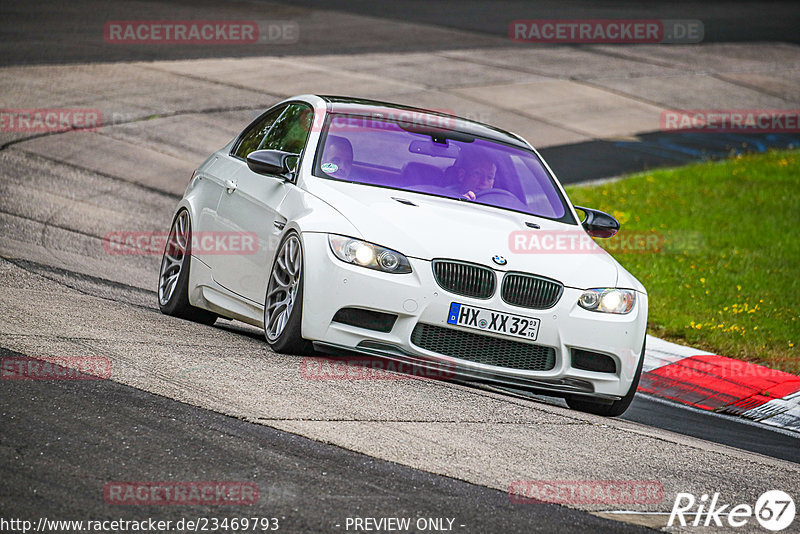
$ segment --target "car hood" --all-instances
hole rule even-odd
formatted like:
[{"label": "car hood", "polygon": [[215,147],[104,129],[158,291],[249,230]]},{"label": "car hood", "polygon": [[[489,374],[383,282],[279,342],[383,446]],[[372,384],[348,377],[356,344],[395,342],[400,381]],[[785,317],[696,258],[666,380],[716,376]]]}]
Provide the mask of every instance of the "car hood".
[{"label": "car hood", "polygon": [[[307,184],[307,191],[334,207],[360,231],[360,238],[395,250],[411,257],[427,260],[439,258],[455,259],[489,266],[499,271],[522,271],[555,279],[567,286],[582,289],[594,287],[615,287],[618,277],[618,264],[612,257],[588,238],[580,227],[510,211],[418,193],[337,181],[317,179]],[[552,252],[552,248],[527,246],[532,242],[544,243],[543,236],[574,235],[583,235],[581,253],[573,253],[571,249]],[[501,267],[493,263],[493,256],[504,256],[508,263]],[[524,237],[525,247],[512,249],[519,235]],[[530,229],[525,222],[539,224],[541,229]],[[395,199],[410,201],[412,206]]]}]

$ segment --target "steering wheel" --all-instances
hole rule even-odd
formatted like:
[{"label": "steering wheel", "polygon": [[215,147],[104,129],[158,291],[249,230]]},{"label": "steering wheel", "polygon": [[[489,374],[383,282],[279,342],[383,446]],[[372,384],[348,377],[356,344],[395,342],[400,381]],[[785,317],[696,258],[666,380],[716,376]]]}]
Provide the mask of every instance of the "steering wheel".
[{"label": "steering wheel", "polygon": [[519,207],[526,208],[528,207],[515,195],[509,191],[504,189],[496,188],[490,188],[476,193],[476,200],[482,200],[485,202],[484,198],[493,195],[513,199],[512,207],[515,205]]}]

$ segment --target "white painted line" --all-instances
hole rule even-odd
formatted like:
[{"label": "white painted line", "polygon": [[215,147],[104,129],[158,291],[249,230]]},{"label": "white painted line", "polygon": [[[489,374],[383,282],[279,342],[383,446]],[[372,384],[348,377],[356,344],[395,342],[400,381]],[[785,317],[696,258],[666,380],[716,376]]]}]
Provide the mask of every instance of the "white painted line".
[{"label": "white painted line", "polygon": [[646,340],[645,361],[643,367],[644,373],[652,370],[675,362],[690,356],[707,355],[714,354],[709,352],[669,342],[653,336],[647,335]]}]

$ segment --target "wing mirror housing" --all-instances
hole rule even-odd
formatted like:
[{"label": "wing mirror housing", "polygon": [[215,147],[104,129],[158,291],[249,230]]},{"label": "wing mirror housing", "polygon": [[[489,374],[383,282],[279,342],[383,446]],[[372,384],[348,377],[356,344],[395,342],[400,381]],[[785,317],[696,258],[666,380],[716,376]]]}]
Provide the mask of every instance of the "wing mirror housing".
[{"label": "wing mirror housing", "polygon": [[299,154],[277,150],[270,149],[254,151],[247,155],[246,160],[248,167],[254,172],[261,175],[278,176],[287,179],[292,178],[296,170],[297,165],[299,161]]},{"label": "wing mirror housing", "polygon": [[620,230],[620,223],[610,214],[594,209],[578,206],[573,206],[578,210],[584,212],[585,216],[581,223],[583,227],[590,236],[600,238],[609,238],[615,235]]}]

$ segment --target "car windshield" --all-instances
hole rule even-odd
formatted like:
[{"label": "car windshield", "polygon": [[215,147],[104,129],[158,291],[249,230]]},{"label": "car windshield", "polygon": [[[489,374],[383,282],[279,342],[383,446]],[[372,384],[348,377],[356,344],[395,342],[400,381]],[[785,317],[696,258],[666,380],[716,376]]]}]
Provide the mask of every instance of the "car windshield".
[{"label": "car windshield", "polygon": [[322,147],[317,154],[314,174],[320,177],[447,197],[530,214],[574,224],[561,193],[535,153],[443,127],[434,127],[404,122],[341,114],[331,114],[326,121]]}]

